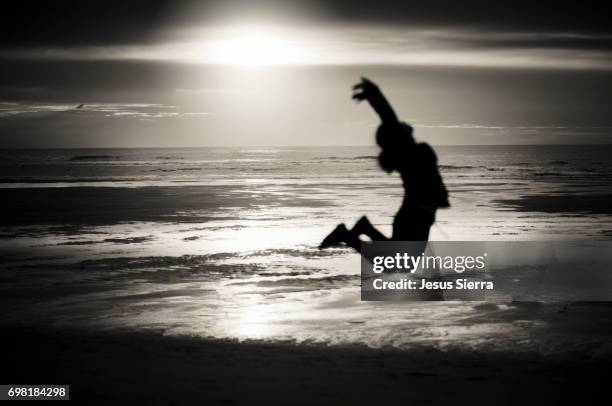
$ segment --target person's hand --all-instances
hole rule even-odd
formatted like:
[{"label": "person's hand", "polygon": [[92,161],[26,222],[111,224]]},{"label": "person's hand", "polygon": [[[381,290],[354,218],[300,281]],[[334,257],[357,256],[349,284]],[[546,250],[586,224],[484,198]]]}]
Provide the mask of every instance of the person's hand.
[{"label": "person's hand", "polygon": [[365,100],[367,100],[380,117],[383,124],[394,125],[399,124],[397,117],[392,108],[379,88],[375,83],[366,78],[362,77],[360,82],[353,86],[353,93],[352,98],[358,102]]},{"label": "person's hand", "polygon": [[360,82],[353,86],[353,92],[352,99],[353,99],[359,102],[365,100],[372,101],[380,97],[381,93],[377,85],[373,82],[366,78],[362,77]]}]

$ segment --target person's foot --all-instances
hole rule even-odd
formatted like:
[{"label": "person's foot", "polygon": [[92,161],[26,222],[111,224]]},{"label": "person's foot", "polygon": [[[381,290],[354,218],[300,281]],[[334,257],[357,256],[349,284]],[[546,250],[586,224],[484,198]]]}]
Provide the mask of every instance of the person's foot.
[{"label": "person's foot", "polygon": [[328,236],[324,238],[324,239],[319,246],[319,249],[324,249],[329,247],[336,246],[345,241],[345,238],[348,233],[347,227],[343,224],[339,224]]}]

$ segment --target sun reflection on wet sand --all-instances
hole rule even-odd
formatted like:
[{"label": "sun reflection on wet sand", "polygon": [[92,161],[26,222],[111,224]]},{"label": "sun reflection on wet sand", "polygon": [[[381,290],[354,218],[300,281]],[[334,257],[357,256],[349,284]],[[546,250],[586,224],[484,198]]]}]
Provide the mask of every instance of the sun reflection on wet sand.
[{"label": "sun reflection on wet sand", "polygon": [[231,319],[226,319],[221,322],[221,328],[227,332],[227,336],[231,337],[235,337],[239,339],[267,339],[279,335],[278,326],[274,324],[274,313],[269,311],[269,305],[258,303],[243,303],[241,302],[237,304],[239,307],[238,313]]}]

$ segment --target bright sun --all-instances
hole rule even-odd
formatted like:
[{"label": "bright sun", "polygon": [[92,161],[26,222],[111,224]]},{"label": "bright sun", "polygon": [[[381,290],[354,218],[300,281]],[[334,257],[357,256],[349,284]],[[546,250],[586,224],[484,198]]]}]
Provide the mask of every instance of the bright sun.
[{"label": "bright sun", "polygon": [[304,51],[297,42],[286,38],[279,34],[275,35],[255,31],[251,33],[247,32],[243,32],[215,40],[210,42],[206,57],[212,62],[217,64],[246,65],[256,66],[261,65],[287,65],[300,63],[303,59],[304,55]]}]

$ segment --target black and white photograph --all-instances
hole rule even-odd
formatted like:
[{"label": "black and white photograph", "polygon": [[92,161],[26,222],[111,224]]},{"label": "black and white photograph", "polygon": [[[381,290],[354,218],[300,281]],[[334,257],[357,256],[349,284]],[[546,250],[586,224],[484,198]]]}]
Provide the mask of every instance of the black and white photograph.
[{"label": "black and white photograph", "polygon": [[90,405],[534,405],[607,403],[612,356],[612,20],[606,2],[400,0],[91,0],[3,1],[0,13],[0,300],[0,400],[57,400]]}]

